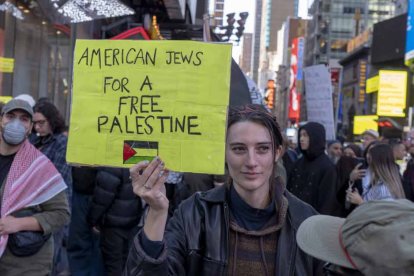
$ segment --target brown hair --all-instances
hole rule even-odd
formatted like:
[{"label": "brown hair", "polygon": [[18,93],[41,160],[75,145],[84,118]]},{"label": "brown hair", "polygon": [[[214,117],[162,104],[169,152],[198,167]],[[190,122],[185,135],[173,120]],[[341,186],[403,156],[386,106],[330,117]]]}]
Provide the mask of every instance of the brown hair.
[{"label": "brown hair", "polygon": [[402,186],[401,179],[400,175],[398,171],[398,167],[395,163],[392,149],[390,145],[386,144],[376,144],[369,149],[369,153],[371,157],[369,165],[372,173],[371,185],[376,185],[380,180],[387,186],[391,193],[395,198],[405,198],[405,194]]}]

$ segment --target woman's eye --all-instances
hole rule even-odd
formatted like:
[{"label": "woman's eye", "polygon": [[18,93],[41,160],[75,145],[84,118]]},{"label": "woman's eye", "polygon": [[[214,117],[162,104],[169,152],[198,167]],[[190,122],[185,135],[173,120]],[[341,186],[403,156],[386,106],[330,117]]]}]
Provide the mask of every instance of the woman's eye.
[{"label": "woman's eye", "polygon": [[258,148],[258,153],[267,153],[269,151],[270,147],[268,146],[261,146],[259,147]]},{"label": "woman's eye", "polygon": [[234,153],[243,153],[245,150],[245,148],[243,147],[233,147],[232,150]]}]

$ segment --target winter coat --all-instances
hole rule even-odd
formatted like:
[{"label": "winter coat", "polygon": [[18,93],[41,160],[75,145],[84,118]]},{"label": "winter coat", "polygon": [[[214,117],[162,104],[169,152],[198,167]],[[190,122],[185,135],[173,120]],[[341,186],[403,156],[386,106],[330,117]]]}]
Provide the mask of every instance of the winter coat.
[{"label": "winter coat", "polygon": [[[134,240],[123,275],[226,275],[227,269],[229,246],[229,208],[227,200],[228,187],[223,186],[204,192],[198,192],[182,203],[178,208],[168,223],[164,237],[165,243],[163,251],[158,259],[153,259],[145,253],[140,243],[142,232],[138,233]],[[300,223],[308,217],[316,214],[313,208],[299,200],[286,191],[285,196],[288,201],[288,210],[285,224],[280,231],[277,246],[276,275],[292,276],[297,275],[318,275],[316,271],[320,271],[320,262],[301,251],[296,244],[296,233]]]},{"label": "winter coat", "polygon": [[325,136],[325,129],[320,123],[310,122],[299,129],[299,133],[303,129],[308,133],[309,139],[309,148],[306,150],[302,150],[299,139],[298,144],[299,148],[302,153],[302,157],[296,161],[288,178],[287,189],[296,196],[314,207],[319,213],[329,215],[335,215],[338,211],[339,205],[336,199],[337,174],[335,166],[324,152],[326,143]]},{"label": "winter coat", "polygon": [[103,168],[98,170],[96,178],[96,185],[88,217],[89,223],[93,226],[118,227],[123,228],[131,228],[137,225],[141,217],[142,211],[142,206],[140,198],[135,195],[129,177],[129,169],[111,168]]}]

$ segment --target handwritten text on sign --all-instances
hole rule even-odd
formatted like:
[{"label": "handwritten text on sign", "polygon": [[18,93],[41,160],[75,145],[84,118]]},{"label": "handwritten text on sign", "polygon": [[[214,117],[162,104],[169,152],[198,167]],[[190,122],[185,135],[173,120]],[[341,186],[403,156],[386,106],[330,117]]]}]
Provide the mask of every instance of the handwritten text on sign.
[{"label": "handwritten text on sign", "polygon": [[231,55],[231,46],[183,41],[103,41],[77,40],[75,52],[72,108],[67,159],[73,163],[125,167],[145,159],[151,159],[158,154],[165,162],[170,170],[209,173],[223,173],[226,112],[229,98],[229,90]]},{"label": "handwritten text on sign", "polygon": [[335,139],[335,132],[333,112],[332,87],[330,75],[326,66],[324,65],[317,65],[304,68],[305,76],[306,99],[307,107],[307,115],[308,121],[311,121],[320,123],[325,127],[327,140],[331,140]]}]

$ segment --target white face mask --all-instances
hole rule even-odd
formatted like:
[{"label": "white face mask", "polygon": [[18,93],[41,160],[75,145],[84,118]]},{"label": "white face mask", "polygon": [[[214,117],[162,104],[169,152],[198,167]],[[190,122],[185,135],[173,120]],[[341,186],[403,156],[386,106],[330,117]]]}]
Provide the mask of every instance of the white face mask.
[{"label": "white face mask", "polygon": [[25,140],[26,136],[26,130],[24,126],[20,120],[18,119],[13,119],[13,120],[6,124],[4,128],[3,127],[3,131],[2,135],[4,140],[7,144],[15,146],[20,144]]}]

